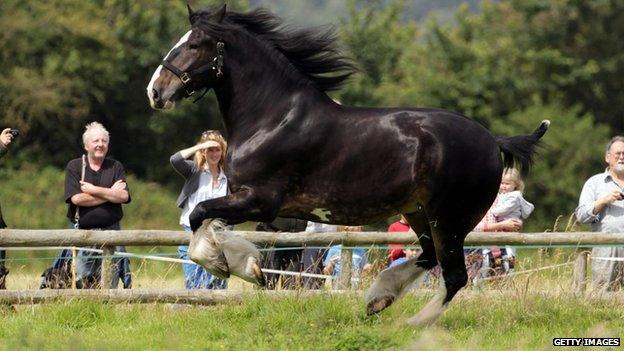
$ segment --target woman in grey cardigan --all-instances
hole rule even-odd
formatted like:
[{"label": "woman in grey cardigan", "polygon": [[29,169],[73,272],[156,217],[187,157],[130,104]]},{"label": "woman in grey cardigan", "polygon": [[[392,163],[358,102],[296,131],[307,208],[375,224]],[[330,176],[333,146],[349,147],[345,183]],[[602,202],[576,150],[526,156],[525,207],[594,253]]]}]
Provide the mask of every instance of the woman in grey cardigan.
[{"label": "woman in grey cardigan", "polygon": [[[189,216],[197,204],[203,201],[224,196],[228,194],[228,186],[227,179],[223,171],[223,165],[226,153],[227,143],[221,134],[217,131],[205,131],[195,146],[179,151],[170,157],[170,161],[174,169],[185,178],[185,183],[177,201],[177,206],[181,208],[180,224],[187,232],[191,232]],[[226,289],[227,281],[213,276],[198,264],[183,264],[185,279],[185,285],[187,289],[205,288],[210,289]],[[179,246],[178,251],[181,259],[188,260],[188,246]],[[187,160],[194,155],[194,161]]]}]

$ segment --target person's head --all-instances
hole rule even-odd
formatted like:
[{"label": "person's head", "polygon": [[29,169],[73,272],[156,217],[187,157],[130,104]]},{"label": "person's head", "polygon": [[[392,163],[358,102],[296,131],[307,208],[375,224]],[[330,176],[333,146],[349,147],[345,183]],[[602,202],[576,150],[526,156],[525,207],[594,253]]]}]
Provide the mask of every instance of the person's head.
[{"label": "person's head", "polygon": [[605,160],[608,165],[610,171],[619,174],[624,174],[624,136],[615,136],[607,144],[605,156]]},{"label": "person's head", "polygon": [[407,259],[412,259],[410,258],[416,257],[417,253],[417,250],[413,249],[412,249],[407,248],[403,250]]},{"label": "person's head", "polygon": [[502,175],[501,183],[499,189],[499,193],[507,193],[513,191],[518,191],[523,192],[524,188],[524,183],[517,169],[513,168],[505,168]]},{"label": "person's head", "polygon": [[215,130],[210,130],[202,133],[202,134],[197,144],[201,144],[210,141],[216,142],[209,147],[195,152],[195,163],[198,169],[203,169],[207,163],[210,167],[216,165],[222,168],[224,163],[227,149],[227,143],[219,131]]},{"label": "person's head", "polygon": [[87,151],[88,156],[92,159],[100,160],[104,159],[108,151],[109,141],[109,132],[105,129],[103,125],[97,122],[93,122],[86,125],[85,130],[82,136],[85,151]]}]

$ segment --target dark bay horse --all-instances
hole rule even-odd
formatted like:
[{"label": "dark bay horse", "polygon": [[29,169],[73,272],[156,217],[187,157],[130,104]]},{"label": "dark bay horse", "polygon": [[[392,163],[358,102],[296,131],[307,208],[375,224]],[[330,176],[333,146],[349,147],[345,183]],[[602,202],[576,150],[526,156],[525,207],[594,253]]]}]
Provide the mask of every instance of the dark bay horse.
[{"label": "dark bay horse", "polygon": [[404,214],[417,235],[424,252],[421,256],[395,269],[384,271],[367,293],[368,313],[375,313],[390,305],[424,271],[440,264],[444,281],[438,295],[410,322],[423,324],[435,321],[454,296],[467,282],[463,251],[464,239],[484,215],[496,196],[504,166],[518,165],[523,171],[528,169],[535,146],[550,124],[546,120],[530,135],[510,137],[494,137],[478,123],[460,114],[442,110],[418,108],[362,108],[342,106],[327,96],[326,91],[339,88],[352,72],[350,63],[338,53],[332,32],[284,29],[279,18],[262,9],[246,13],[227,12],[224,5],[219,11],[189,11],[191,28],[169,52],[154,74],[147,88],[151,107],[158,109],[172,108],[177,100],[190,96],[195,90],[214,89],[229,138],[228,152],[225,167],[231,190],[228,196],[201,202],[191,214],[192,229],[197,230],[205,219],[218,218],[230,223],[249,221],[269,222],[277,216],[303,219],[317,222],[352,225],[375,222],[397,214]]}]

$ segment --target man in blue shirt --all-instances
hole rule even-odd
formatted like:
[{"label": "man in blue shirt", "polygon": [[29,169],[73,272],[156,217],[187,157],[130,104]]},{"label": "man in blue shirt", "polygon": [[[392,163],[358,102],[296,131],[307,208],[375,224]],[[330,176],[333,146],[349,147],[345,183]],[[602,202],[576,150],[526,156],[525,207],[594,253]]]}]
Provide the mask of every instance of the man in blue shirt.
[{"label": "man in blue shirt", "polygon": [[[332,276],[332,288],[337,289],[337,282],[340,275],[342,266],[340,261],[342,252],[342,245],[335,245],[330,247],[325,256],[323,273]],[[364,249],[359,247],[349,248],[352,252],[352,279],[355,278],[352,285],[353,287],[357,287],[360,275],[362,271],[366,271],[370,266],[368,263],[366,253]],[[358,232],[362,230],[360,226],[355,227],[348,227],[340,228],[346,231],[351,231]]]},{"label": "man in blue shirt", "polygon": [[[590,223],[593,231],[607,233],[619,233],[624,232],[624,136],[616,136],[609,141],[606,148],[605,161],[608,165],[604,173],[597,174],[588,179],[584,185],[581,193],[578,206],[575,212],[578,221],[582,223]],[[592,251],[592,279],[595,288],[607,290],[618,290],[624,282],[624,262],[610,259],[624,259],[624,247],[595,247]]]}]

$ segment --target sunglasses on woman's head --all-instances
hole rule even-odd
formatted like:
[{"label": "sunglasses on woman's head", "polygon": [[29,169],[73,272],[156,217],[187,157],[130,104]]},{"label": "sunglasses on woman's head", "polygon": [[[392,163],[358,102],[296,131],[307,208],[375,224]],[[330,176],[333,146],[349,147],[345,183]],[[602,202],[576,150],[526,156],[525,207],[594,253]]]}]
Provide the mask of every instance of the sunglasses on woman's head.
[{"label": "sunglasses on woman's head", "polygon": [[213,134],[221,136],[221,134],[219,130],[207,130],[203,132],[201,136],[204,138],[204,137],[208,137],[211,134]]}]

